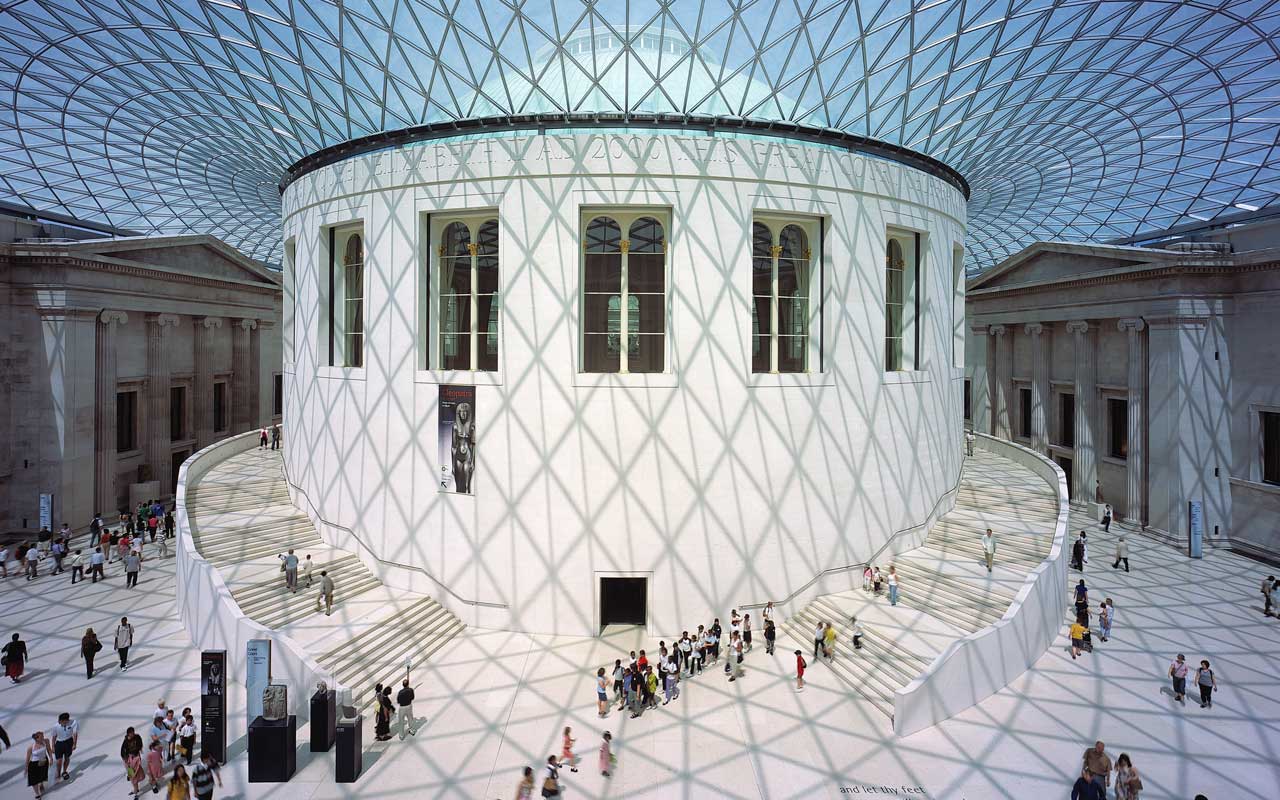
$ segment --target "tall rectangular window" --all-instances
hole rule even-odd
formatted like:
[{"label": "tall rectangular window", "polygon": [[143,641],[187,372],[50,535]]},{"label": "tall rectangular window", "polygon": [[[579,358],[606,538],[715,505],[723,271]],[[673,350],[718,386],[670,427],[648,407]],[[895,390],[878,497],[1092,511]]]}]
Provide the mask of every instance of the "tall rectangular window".
[{"label": "tall rectangular window", "polygon": [[170,431],[171,441],[179,441],[187,438],[186,386],[172,386],[170,390]]},{"label": "tall rectangular window", "polygon": [[274,374],[272,412],[273,416],[281,416],[283,412],[283,374]]},{"label": "tall rectangular window", "polygon": [[618,210],[585,213],[583,241],[584,254],[582,288],[582,371],[589,373],[660,373],[665,371],[666,330],[666,261],[665,216],[651,211]]},{"label": "tall rectangular window", "polygon": [[1112,458],[1126,459],[1129,444],[1128,439],[1128,425],[1127,400],[1122,398],[1107,398],[1108,427],[1108,453]]},{"label": "tall rectangular window", "polygon": [[1262,478],[1265,483],[1280,484],[1280,413],[1274,412],[1262,412],[1261,417],[1263,463]]},{"label": "tall rectangular window", "polygon": [[885,287],[885,313],[886,323],[885,346],[885,371],[919,370],[922,366],[920,355],[920,320],[921,298],[920,286],[921,234],[913,232],[889,231],[886,242]]},{"label": "tall rectangular window", "polygon": [[116,450],[120,453],[132,451],[138,448],[138,391],[130,391],[118,392],[116,400]]},{"label": "tall rectangular window", "polygon": [[958,246],[953,248],[953,259],[952,268],[953,278],[952,333],[953,367],[964,367],[964,357],[965,335],[964,329],[965,311],[965,276],[963,262],[963,249]]},{"label": "tall rectangular window", "polygon": [[217,382],[213,384],[213,428],[215,432],[221,432],[227,430],[226,399],[226,388],[227,384],[224,382]]},{"label": "tall rectangular window", "polygon": [[815,265],[821,265],[820,239],[817,220],[764,216],[755,218],[752,229],[751,369],[753,373],[802,373],[811,371],[811,354],[815,356],[810,329],[820,324],[821,300],[815,297]]},{"label": "tall rectangular window", "polygon": [[498,220],[490,215],[445,220],[438,251],[439,314],[438,348],[440,369],[494,372],[498,370],[500,293],[499,228]]},{"label": "tall rectangular window", "polygon": [[1074,427],[1075,411],[1074,394],[1062,393],[1060,397],[1059,430],[1059,440],[1061,445],[1065,447],[1074,447]]},{"label": "tall rectangular window", "polygon": [[1019,425],[1018,432],[1021,437],[1028,438],[1031,436],[1032,424],[1032,393],[1030,388],[1018,387],[1019,417]]},{"label": "tall rectangular window", "polygon": [[964,420],[968,421],[972,421],[972,392],[971,379],[965,378],[963,385],[963,406]]},{"label": "tall rectangular window", "polygon": [[365,251],[361,224],[328,229],[329,281],[329,295],[328,342],[330,366],[358,368],[363,367],[364,320],[364,267]]}]

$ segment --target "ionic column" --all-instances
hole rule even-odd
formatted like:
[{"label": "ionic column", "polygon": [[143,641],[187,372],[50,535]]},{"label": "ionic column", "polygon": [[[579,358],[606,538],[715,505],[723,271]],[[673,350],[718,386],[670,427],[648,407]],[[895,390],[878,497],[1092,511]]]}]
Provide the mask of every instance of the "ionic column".
[{"label": "ionic column", "polygon": [[195,375],[194,396],[195,430],[198,449],[211,444],[214,438],[213,413],[213,364],[216,342],[216,331],[222,327],[222,319],[214,317],[206,317],[195,320],[194,353],[194,369]]},{"label": "ionic column", "polygon": [[96,334],[95,382],[96,398],[95,442],[95,510],[108,514],[117,507],[116,447],[117,437],[116,423],[117,367],[117,326],[127,323],[127,314],[121,311],[105,310],[100,314]]},{"label": "ionic column", "polygon": [[1010,421],[1010,402],[1012,371],[1012,343],[1006,325],[992,325],[989,330],[994,342],[995,360],[992,371],[993,387],[992,391],[993,403],[993,435],[1006,440],[1012,440]]},{"label": "ionic column", "polygon": [[1075,369],[1074,392],[1075,414],[1073,468],[1074,496],[1077,502],[1086,503],[1093,502],[1097,477],[1097,470],[1093,423],[1096,403],[1096,371],[1095,336],[1091,327],[1086,321],[1068,321],[1066,328],[1074,336],[1074,359]]},{"label": "ionic column", "polygon": [[257,371],[256,366],[252,362],[252,334],[258,323],[254,319],[246,318],[238,321],[233,331],[233,344],[232,409],[233,433],[241,433],[255,427],[256,413],[252,411],[250,403],[250,388]]},{"label": "ionic column", "polygon": [[1118,325],[1120,330],[1128,335],[1128,369],[1127,373],[1128,405],[1127,499],[1125,518],[1130,524],[1143,525],[1146,521],[1146,415],[1147,347],[1144,319],[1139,318],[1120,319]]},{"label": "ionic column", "polygon": [[168,342],[173,331],[166,333],[165,328],[176,328],[180,318],[171,314],[147,315],[146,322],[147,347],[146,354],[147,382],[146,459],[152,470],[152,479],[160,482],[160,495],[173,492],[173,487],[169,485],[172,459],[170,420],[170,358]]},{"label": "ionic column", "polygon": [[1047,412],[1050,394],[1049,385],[1048,346],[1042,323],[1031,323],[1024,326],[1024,332],[1031,338],[1032,352],[1031,417],[1031,440],[1032,448],[1043,455],[1048,455]]}]

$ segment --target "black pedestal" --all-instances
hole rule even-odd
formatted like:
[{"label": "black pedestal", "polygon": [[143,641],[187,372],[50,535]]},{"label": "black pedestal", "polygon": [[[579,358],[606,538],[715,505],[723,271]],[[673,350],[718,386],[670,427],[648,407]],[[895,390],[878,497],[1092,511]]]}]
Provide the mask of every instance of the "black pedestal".
[{"label": "black pedestal", "polygon": [[286,720],[268,721],[259,716],[250,724],[248,736],[248,782],[287,782],[296,771],[296,716],[290,715]]},{"label": "black pedestal", "polygon": [[335,781],[339,783],[354,783],[362,773],[362,739],[363,715],[358,715],[355,720],[339,722],[336,727]]},{"label": "black pedestal", "polygon": [[336,691],[330,690],[322,693],[318,692],[312,696],[310,706],[310,752],[326,752],[333,747],[336,734]]}]

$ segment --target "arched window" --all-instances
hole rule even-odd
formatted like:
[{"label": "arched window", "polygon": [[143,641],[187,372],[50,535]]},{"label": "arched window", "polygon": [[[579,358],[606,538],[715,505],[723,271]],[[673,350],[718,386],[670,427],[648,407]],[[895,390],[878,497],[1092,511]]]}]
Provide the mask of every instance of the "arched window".
[{"label": "arched window", "polygon": [[809,371],[811,347],[810,336],[812,297],[813,254],[807,229],[818,223],[781,220],[753,221],[752,234],[752,330],[751,351],[752,373],[793,373]]},{"label": "arched window", "polygon": [[365,253],[361,224],[329,228],[329,285],[330,297],[329,320],[329,366],[358,368],[363,366],[364,302],[364,267]]},{"label": "arched window", "polygon": [[919,332],[919,300],[916,288],[917,262],[921,239],[917,233],[890,231],[886,241],[885,300],[886,335],[885,342],[885,371],[918,370]]},{"label": "arched window", "polygon": [[498,323],[500,274],[498,245],[499,233],[498,219],[479,217],[448,222],[442,230],[439,250],[439,349],[441,370],[494,371],[498,369],[499,332]]},{"label": "arched window", "polygon": [[[583,371],[613,373],[661,373],[665,367],[666,277],[665,273],[666,247],[664,225],[654,216],[619,213],[615,215],[595,215],[586,221],[584,240],[583,309]],[[624,226],[628,237],[622,238]]]}]

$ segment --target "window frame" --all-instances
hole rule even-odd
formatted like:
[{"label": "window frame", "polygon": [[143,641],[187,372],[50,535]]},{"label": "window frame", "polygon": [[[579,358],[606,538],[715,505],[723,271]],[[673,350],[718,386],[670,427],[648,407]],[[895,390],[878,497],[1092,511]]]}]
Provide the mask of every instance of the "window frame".
[{"label": "window frame", "polygon": [[[142,388],[134,384],[117,386],[116,392],[115,449],[118,456],[136,453],[142,449],[142,432],[140,428],[140,411],[139,404]],[[121,400],[122,395],[133,395],[131,403],[132,409],[130,424],[128,428],[132,435],[128,447],[122,447],[122,432],[120,422],[123,414]]]},{"label": "window frame", "polygon": [[[1133,445],[1128,440],[1129,401],[1127,392],[1103,391],[1102,398],[1105,410],[1104,418],[1106,445],[1104,460],[1120,463],[1126,463],[1129,450]],[[1117,432],[1113,415],[1113,403],[1122,403],[1124,407],[1124,424],[1122,430]],[[1122,453],[1116,453],[1115,448],[1117,433],[1122,437],[1124,448]]]},{"label": "window frame", "polygon": [[[748,251],[749,306],[748,320],[756,320],[754,279],[755,251],[755,225],[762,225],[770,231],[770,260],[771,268],[769,301],[768,370],[756,370],[754,356],[758,325],[754,323],[748,333],[747,352],[748,373],[754,376],[819,374],[823,372],[823,326],[825,221],[823,217],[756,209],[747,229]],[[779,287],[779,266],[782,254],[781,236],[789,225],[798,228],[804,236],[803,269],[807,270],[805,301],[806,307],[804,328],[803,369],[782,369],[780,354],[784,338],[791,338],[797,334],[780,332],[782,298]]]},{"label": "window frame", "polygon": [[[192,438],[191,411],[191,386],[185,381],[171,380],[169,391],[169,417],[168,421],[170,442],[172,444],[187,441]],[[182,403],[181,413],[175,415],[174,398],[176,392],[181,392]],[[181,427],[178,431],[174,430],[173,424],[175,416],[180,419]]]},{"label": "window frame", "polygon": [[[369,240],[364,220],[357,218],[325,225],[321,229],[322,250],[327,264],[328,285],[326,301],[327,367],[340,370],[360,370],[364,368],[365,345],[367,331]],[[350,299],[347,295],[346,271],[355,265],[346,263],[345,256],[350,235],[360,235],[361,250],[358,306],[359,332],[353,334],[347,331]],[[355,359],[348,350],[351,345],[349,338],[354,335],[360,339]]]},{"label": "window frame", "polygon": [[[1258,408],[1258,482],[1270,486],[1280,486],[1280,408]],[[1269,423],[1275,425],[1276,451],[1273,457],[1274,463],[1271,471],[1268,470],[1267,457],[1271,454],[1267,445],[1267,428]]]},{"label": "window frame", "polygon": [[282,417],[284,405],[284,374],[281,372],[274,372],[272,378],[272,417]]},{"label": "window frame", "polygon": [[[231,423],[231,416],[229,406],[230,399],[229,394],[230,379],[226,376],[215,376],[211,384],[211,395],[209,408],[212,418],[210,422],[215,435],[228,433]],[[219,401],[219,386],[222,386],[221,399]],[[219,427],[219,416],[221,416],[222,427]]]},{"label": "window frame", "polygon": [[[882,239],[883,257],[882,311],[884,315],[882,365],[882,371],[886,373],[917,372],[925,370],[927,366],[922,351],[924,261],[927,250],[927,232],[891,224],[885,226]],[[901,306],[900,332],[895,336],[891,326],[890,293],[890,241],[897,241],[903,252],[902,302],[892,304]],[[896,359],[891,357],[890,344],[892,340],[901,341],[900,350]],[[907,340],[911,341],[911,350],[907,350]]]},{"label": "window frame", "polygon": [[[671,293],[673,267],[671,242],[672,212],[669,207],[633,205],[591,205],[580,207],[577,233],[578,273],[577,303],[578,307],[577,334],[578,352],[576,370],[579,380],[598,380],[605,376],[614,377],[634,376],[649,381],[654,375],[673,375]],[[633,372],[628,367],[629,341],[618,348],[619,369],[607,371],[588,371],[587,366],[588,337],[587,324],[587,233],[589,224],[598,217],[611,218],[618,227],[620,236],[619,323],[619,340],[630,337],[629,305],[626,301],[632,293],[629,284],[630,235],[634,224],[644,218],[653,218],[662,228],[663,281],[662,290],[662,370],[650,372]],[[636,336],[651,335],[638,330]]]},{"label": "window frame", "polygon": [[[503,306],[504,294],[503,243],[504,233],[501,214],[497,208],[428,212],[424,221],[426,255],[420,300],[421,306],[419,320],[426,342],[419,341],[419,371],[435,370],[464,375],[496,375],[501,373],[503,349]],[[455,222],[467,227],[470,265],[469,292],[468,367],[445,366],[443,316],[438,305],[445,295],[440,281],[443,275],[445,233]],[[482,226],[491,221],[496,224],[497,285],[492,295],[478,292],[479,261],[487,256],[478,252],[478,235]],[[483,296],[491,296],[491,316],[495,316],[493,332],[497,342],[496,362],[491,369],[480,367],[480,340],[489,336],[487,324],[482,329],[478,314],[479,299]]]},{"label": "window frame", "polygon": [[1029,380],[1021,379],[1013,379],[1013,395],[1015,399],[1015,407],[1017,424],[1013,432],[1014,438],[1021,441],[1029,441],[1032,437],[1032,427],[1034,423],[1034,408],[1032,388]]}]

